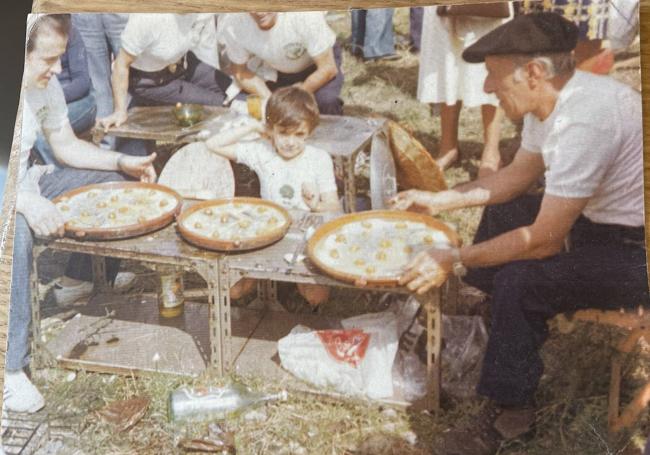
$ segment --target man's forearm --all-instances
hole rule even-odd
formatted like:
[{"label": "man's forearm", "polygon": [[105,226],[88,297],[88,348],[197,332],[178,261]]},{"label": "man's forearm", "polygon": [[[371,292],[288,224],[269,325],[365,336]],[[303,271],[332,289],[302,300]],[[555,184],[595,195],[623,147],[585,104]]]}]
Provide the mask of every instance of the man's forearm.
[{"label": "man's forearm", "polygon": [[123,154],[116,152],[104,150],[86,141],[74,137],[65,147],[65,152],[62,156],[56,155],[57,159],[67,166],[83,169],[111,171],[119,170],[119,159]]},{"label": "man's forearm", "polygon": [[310,92],[310,93],[314,93],[330,81],[335,78],[337,73],[336,68],[332,69],[328,67],[319,68],[311,74],[305,80],[302,85],[304,89]]},{"label": "man's forearm", "polygon": [[235,71],[235,78],[240,86],[245,92],[258,95],[264,98],[268,98],[271,94],[271,92],[262,78],[247,70]]},{"label": "man's forearm", "polygon": [[518,228],[494,238],[477,244],[461,247],[461,260],[466,267],[487,267],[500,265],[514,261],[545,258],[560,252],[561,242],[555,241],[534,232],[532,225]]},{"label": "man's forearm", "polygon": [[442,207],[447,210],[469,207],[490,205],[502,203],[509,201],[524,193],[531,185],[535,181],[536,175],[525,175],[518,169],[511,165],[496,172],[485,176],[473,181],[457,185],[453,189],[440,193],[436,193],[431,196],[437,199],[441,199]]},{"label": "man's forearm", "polygon": [[128,108],[127,104],[129,83],[129,67],[127,66],[116,64],[112,75],[111,82],[113,93],[114,112],[126,112]]}]

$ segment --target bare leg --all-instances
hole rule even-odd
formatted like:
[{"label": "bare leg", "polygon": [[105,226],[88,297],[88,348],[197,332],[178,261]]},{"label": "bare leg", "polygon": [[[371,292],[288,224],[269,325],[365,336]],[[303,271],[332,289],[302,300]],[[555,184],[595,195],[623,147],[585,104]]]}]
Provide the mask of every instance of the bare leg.
[{"label": "bare leg", "polygon": [[446,169],[458,159],[458,135],[459,117],[462,106],[462,102],[458,101],[455,105],[442,104],[440,110],[441,132],[440,148],[437,160],[438,164],[442,169]]},{"label": "bare leg", "polygon": [[330,293],[330,288],[326,286],[321,285],[309,284],[298,283],[297,286],[299,292],[307,301],[312,307],[316,307],[324,303],[329,299]]},{"label": "bare leg", "polygon": [[486,104],[481,106],[482,121],[483,125],[484,147],[478,172],[479,177],[483,177],[497,171],[501,166],[501,158],[499,146],[501,127],[504,114],[501,108],[491,105]]},{"label": "bare leg", "polygon": [[256,284],[256,280],[252,279],[244,278],[238,282],[230,288],[230,298],[233,300],[241,298],[251,293],[255,288]]}]

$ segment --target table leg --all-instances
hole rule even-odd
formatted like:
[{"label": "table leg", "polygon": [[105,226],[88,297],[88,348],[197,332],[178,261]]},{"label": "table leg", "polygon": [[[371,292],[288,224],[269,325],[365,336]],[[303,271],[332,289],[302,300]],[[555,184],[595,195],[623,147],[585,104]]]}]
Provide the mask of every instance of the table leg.
[{"label": "table leg", "polygon": [[258,280],[258,299],[267,307],[272,306],[278,302],[277,297],[277,283],[272,280]]},{"label": "table leg", "polygon": [[216,370],[219,375],[224,375],[231,362],[231,350],[230,343],[231,327],[229,281],[229,272],[226,264],[217,264],[215,260],[210,262],[202,264],[196,266],[196,270],[203,278],[207,282],[209,303],[209,332],[211,355],[210,363]]},{"label": "table leg", "polygon": [[431,409],[437,413],[440,409],[441,368],[441,358],[440,354],[441,350],[442,330],[442,314],[440,306],[440,289],[435,289],[426,294],[421,302],[426,312],[427,321],[426,334],[427,368],[427,395],[425,401],[425,405],[427,409]]},{"label": "table leg", "polygon": [[97,293],[106,291],[109,287],[106,278],[106,264],[105,257],[101,256],[92,256],[92,267],[94,287],[94,292]]},{"label": "table leg", "polygon": [[221,343],[223,355],[223,363],[225,371],[230,371],[232,366],[233,357],[232,356],[232,326],[231,307],[230,290],[231,286],[230,281],[230,272],[227,262],[224,261],[219,263],[219,287],[220,291],[219,296],[220,300],[218,305],[222,322],[221,331]]}]

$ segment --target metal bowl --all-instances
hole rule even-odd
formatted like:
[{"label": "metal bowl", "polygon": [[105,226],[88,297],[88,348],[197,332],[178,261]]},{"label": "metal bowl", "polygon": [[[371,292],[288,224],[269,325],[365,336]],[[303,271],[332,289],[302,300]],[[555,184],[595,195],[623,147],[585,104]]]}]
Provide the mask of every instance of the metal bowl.
[{"label": "metal bowl", "polygon": [[203,116],[203,106],[198,104],[184,104],[178,103],[172,110],[173,113],[179,125],[185,127],[193,126],[202,120]]}]

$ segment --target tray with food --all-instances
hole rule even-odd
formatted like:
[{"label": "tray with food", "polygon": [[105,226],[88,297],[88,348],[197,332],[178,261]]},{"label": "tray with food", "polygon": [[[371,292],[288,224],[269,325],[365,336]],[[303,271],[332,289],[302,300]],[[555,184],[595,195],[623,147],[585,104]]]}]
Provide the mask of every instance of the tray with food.
[{"label": "tray with food", "polygon": [[220,251],[241,251],[264,247],[283,238],[291,224],[291,217],[285,209],[275,203],[257,198],[238,197],[227,199],[211,200],[198,203],[185,210],[179,215],[177,226],[182,237],[190,243],[203,248]]},{"label": "tray with food", "polygon": [[308,257],[320,269],[331,276],[340,280],[353,283],[363,282],[369,286],[391,287],[396,285],[407,264],[419,253],[431,247],[450,248],[461,244],[458,235],[447,225],[426,215],[411,212],[389,211],[370,211],[346,215],[331,221],[318,228],[308,243]]},{"label": "tray with food", "polygon": [[81,187],[65,193],[54,199],[54,203],[64,218],[66,234],[73,237],[96,240],[121,239],[145,234],[159,229],[171,223],[180,209],[182,198],[176,192],[169,188],[158,184],[138,182],[109,182]]}]

